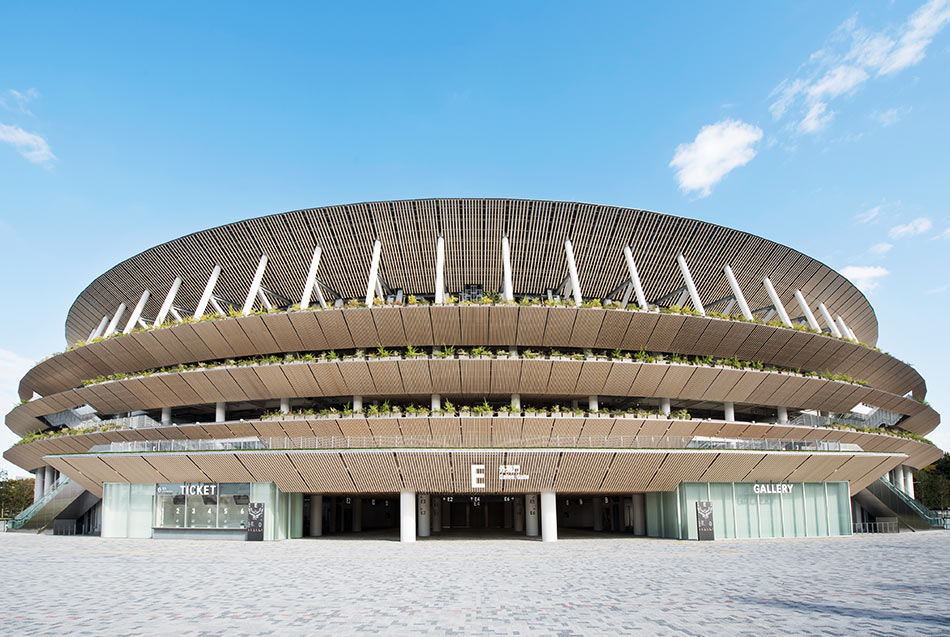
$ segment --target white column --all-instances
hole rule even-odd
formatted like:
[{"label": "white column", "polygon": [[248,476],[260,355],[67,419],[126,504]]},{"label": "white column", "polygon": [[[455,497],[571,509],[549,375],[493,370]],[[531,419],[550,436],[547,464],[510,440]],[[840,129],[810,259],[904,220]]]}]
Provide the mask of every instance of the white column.
[{"label": "white column", "polygon": [[726,265],[724,268],[724,273],[726,277],[735,298],[745,319],[751,321],[753,316],[748,305],[735,276],[730,266]]},{"label": "white column", "polygon": [[319,494],[310,494],[310,537],[318,537],[322,536],[323,508],[323,496]]},{"label": "white column", "polygon": [[362,396],[354,395],[353,398],[353,412],[358,413],[362,412],[363,408],[363,400]]},{"label": "white column", "polygon": [[430,524],[432,533],[436,533],[441,532],[441,526],[442,512],[441,508],[442,500],[441,496],[430,496],[431,520]]},{"label": "white column", "polygon": [[267,255],[263,254],[260,259],[248,291],[246,299],[242,309],[242,315],[247,316],[251,313],[256,298],[261,285],[268,261]]},{"label": "white column", "polygon": [[510,253],[510,246],[508,238],[506,234],[502,239],[503,282],[503,299],[507,301],[514,301],[513,291],[512,272]]},{"label": "white column", "polygon": [[556,495],[554,491],[541,491],[541,519],[542,541],[547,542],[552,542],[557,541],[557,520]]},{"label": "white column", "polygon": [[358,533],[362,531],[362,497],[353,497],[351,501],[352,513],[352,532]]},{"label": "white column", "polygon": [[381,251],[381,241],[377,238],[374,242],[368,279],[365,298],[365,305],[372,306],[378,280],[378,274]]},{"label": "white column", "polygon": [[660,411],[665,415],[669,416],[671,412],[671,406],[669,398],[660,398]]},{"label": "white column", "polygon": [[571,241],[569,239],[565,241],[565,252],[567,260],[569,274],[571,285],[571,289],[576,307],[582,305],[582,296],[579,282],[579,278],[573,249]]},{"label": "white column", "polygon": [[133,330],[136,326],[136,324],[139,319],[150,296],[150,291],[146,289],[141,296],[138,302],[134,308],[123,330],[123,334],[127,334]]},{"label": "white column", "polygon": [[431,394],[431,411],[433,412],[441,410],[441,396],[438,394]]},{"label": "white column", "polygon": [[526,536],[531,537],[537,537],[539,533],[538,508],[538,494],[527,494],[525,497],[526,504],[525,505],[525,528]]},{"label": "white column", "polygon": [[904,468],[905,492],[910,498],[915,498],[914,484],[913,477],[913,469],[910,467],[905,465]]},{"label": "white column", "polygon": [[273,309],[273,305],[267,297],[263,289],[259,287],[257,291],[257,296],[261,302],[265,309],[269,311]]},{"label": "white column", "polygon": [[593,531],[603,531],[603,502],[601,496],[593,496]]},{"label": "white column", "polygon": [[789,327],[793,327],[788,314],[783,305],[768,276],[763,278],[763,283],[774,307],[779,316],[782,323]]},{"label": "white column", "polygon": [[588,409],[591,413],[595,413],[599,411],[599,397],[596,395],[591,395],[588,399]]},{"label": "white column", "polygon": [[511,394],[511,405],[520,410],[522,405],[521,402],[521,398],[520,394]]},{"label": "white column", "polygon": [[153,327],[159,327],[165,320],[173,304],[182,283],[182,279],[180,277],[176,277],[172,283],[166,296],[153,323]]},{"label": "white column", "polygon": [[226,402],[217,402],[216,405],[215,418],[215,422],[226,422]]},{"label": "white column", "polygon": [[163,426],[168,426],[172,425],[172,411],[171,407],[163,407],[161,411],[161,422]]},{"label": "white column", "polygon": [[623,251],[628,270],[634,289],[638,305],[643,310],[649,310],[637,268],[634,261],[631,250],[629,246],[624,246]]},{"label": "white column", "polygon": [[[304,310],[309,308],[311,298],[316,282],[316,277],[320,262],[322,251],[320,246],[316,246],[313,253],[301,299],[300,307]],[[326,307],[325,301],[320,303],[321,307]],[[318,301],[322,300],[322,295],[318,295]]]},{"label": "white column", "polygon": [[103,335],[107,337],[111,335],[116,331],[119,322],[126,309],[126,305],[123,301],[118,307],[115,314],[109,323]]},{"label": "white column", "polygon": [[437,239],[435,293],[435,304],[443,304],[445,301],[445,284],[444,269],[445,257],[444,240],[441,234]]},{"label": "white column", "polygon": [[735,408],[733,402],[724,402],[724,420],[728,422],[735,422]]},{"label": "white column", "polygon": [[221,265],[215,265],[210,275],[195,311],[194,318],[199,319],[204,315],[208,304],[212,296],[214,289],[222,270]]},{"label": "white column", "polygon": [[518,533],[523,532],[524,528],[524,496],[515,496],[514,503],[514,513],[513,511],[514,519],[514,531]]},{"label": "white column", "polygon": [[632,495],[633,515],[633,527],[634,535],[639,536],[646,536],[646,517],[645,494],[641,493],[635,493]]},{"label": "white column", "polygon": [[419,537],[430,537],[430,528],[431,512],[428,494],[417,494],[418,506],[418,511],[417,532]]},{"label": "white column", "polygon": [[831,333],[836,337],[841,338],[842,334],[832,318],[831,314],[823,303],[819,303],[819,310],[823,317]]},{"label": "white column", "polygon": [[54,484],[56,480],[54,467],[47,465],[45,468],[44,495],[52,490]]},{"label": "white column", "polygon": [[283,414],[289,414],[291,410],[290,405],[290,398],[280,398],[280,412]]},{"label": "white column", "polygon": [[786,407],[782,406],[777,406],[777,417],[778,423],[783,424],[788,424],[788,412]]},{"label": "white column", "polygon": [[857,340],[854,334],[846,324],[843,319],[840,315],[836,315],[835,319],[838,326],[841,332],[845,338],[855,341]]},{"label": "white column", "polygon": [[820,331],[820,327],[814,315],[808,305],[803,295],[797,288],[794,293],[794,294],[799,305],[808,323],[809,327],[816,331]]},{"label": "white column", "polygon": [[35,470],[34,477],[34,502],[42,498],[45,492],[44,488],[45,478],[45,471],[42,467]]},{"label": "white column", "polygon": [[684,257],[682,253],[679,253],[676,258],[678,264],[682,275],[685,281],[694,309],[705,317],[705,311],[700,299],[698,292]]},{"label": "white column", "polygon": [[400,494],[400,542],[416,542],[416,496],[415,492],[409,491],[402,491]]},{"label": "white column", "polygon": [[99,323],[96,328],[94,328],[87,339],[87,343],[98,337],[102,336],[109,322],[109,315],[104,315]]}]

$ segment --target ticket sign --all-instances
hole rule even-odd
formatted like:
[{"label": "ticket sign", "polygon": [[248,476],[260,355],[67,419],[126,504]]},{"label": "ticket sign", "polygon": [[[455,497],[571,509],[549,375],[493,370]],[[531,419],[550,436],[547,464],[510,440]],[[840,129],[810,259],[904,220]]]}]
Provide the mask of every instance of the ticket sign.
[{"label": "ticket sign", "polygon": [[703,541],[714,540],[713,506],[711,502],[707,501],[696,501],[696,509],[698,536],[698,540]]},{"label": "ticket sign", "polygon": [[248,504],[247,541],[263,541],[264,537],[264,515],[265,503],[256,502],[252,502]]}]

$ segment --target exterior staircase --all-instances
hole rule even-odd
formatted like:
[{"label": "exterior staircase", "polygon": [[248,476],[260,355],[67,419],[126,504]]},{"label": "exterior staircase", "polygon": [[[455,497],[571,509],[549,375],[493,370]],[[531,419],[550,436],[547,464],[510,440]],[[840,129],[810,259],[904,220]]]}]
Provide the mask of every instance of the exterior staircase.
[{"label": "exterior staircase", "polygon": [[856,496],[859,502],[875,517],[896,517],[901,525],[914,531],[944,528],[944,523],[941,518],[918,501],[908,495],[884,478],[880,478]]},{"label": "exterior staircase", "polygon": [[21,512],[11,520],[8,529],[10,531],[30,531],[39,533],[52,526],[53,520],[85,492],[84,488],[64,475],[61,475],[46,494]]}]

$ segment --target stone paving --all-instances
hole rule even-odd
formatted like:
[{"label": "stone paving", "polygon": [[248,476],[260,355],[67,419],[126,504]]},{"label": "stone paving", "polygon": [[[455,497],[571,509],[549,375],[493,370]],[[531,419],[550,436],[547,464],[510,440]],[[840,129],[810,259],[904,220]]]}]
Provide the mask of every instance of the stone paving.
[{"label": "stone paving", "polygon": [[573,534],[553,545],[525,539],[429,539],[406,545],[385,534],[261,543],[211,541],[139,540],[0,534],[0,567],[3,572],[0,621],[4,635],[77,633],[147,635],[354,633],[552,635],[606,634],[717,635],[819,634],[824,635],[947,635],[950,631],[950,578],[945,560],[950,553],[950,531],[824,539],[722,541],[704,543]]}]

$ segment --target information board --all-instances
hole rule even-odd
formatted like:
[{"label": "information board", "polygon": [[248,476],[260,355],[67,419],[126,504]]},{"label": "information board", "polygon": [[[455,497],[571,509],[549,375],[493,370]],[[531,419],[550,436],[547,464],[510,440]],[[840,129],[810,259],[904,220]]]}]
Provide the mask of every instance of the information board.
[{"label": "information board", "polygon": [[263,541],[264,537],[264,514],[265,504],[258,502],[250,502],[248,508],[247,541]]}]

